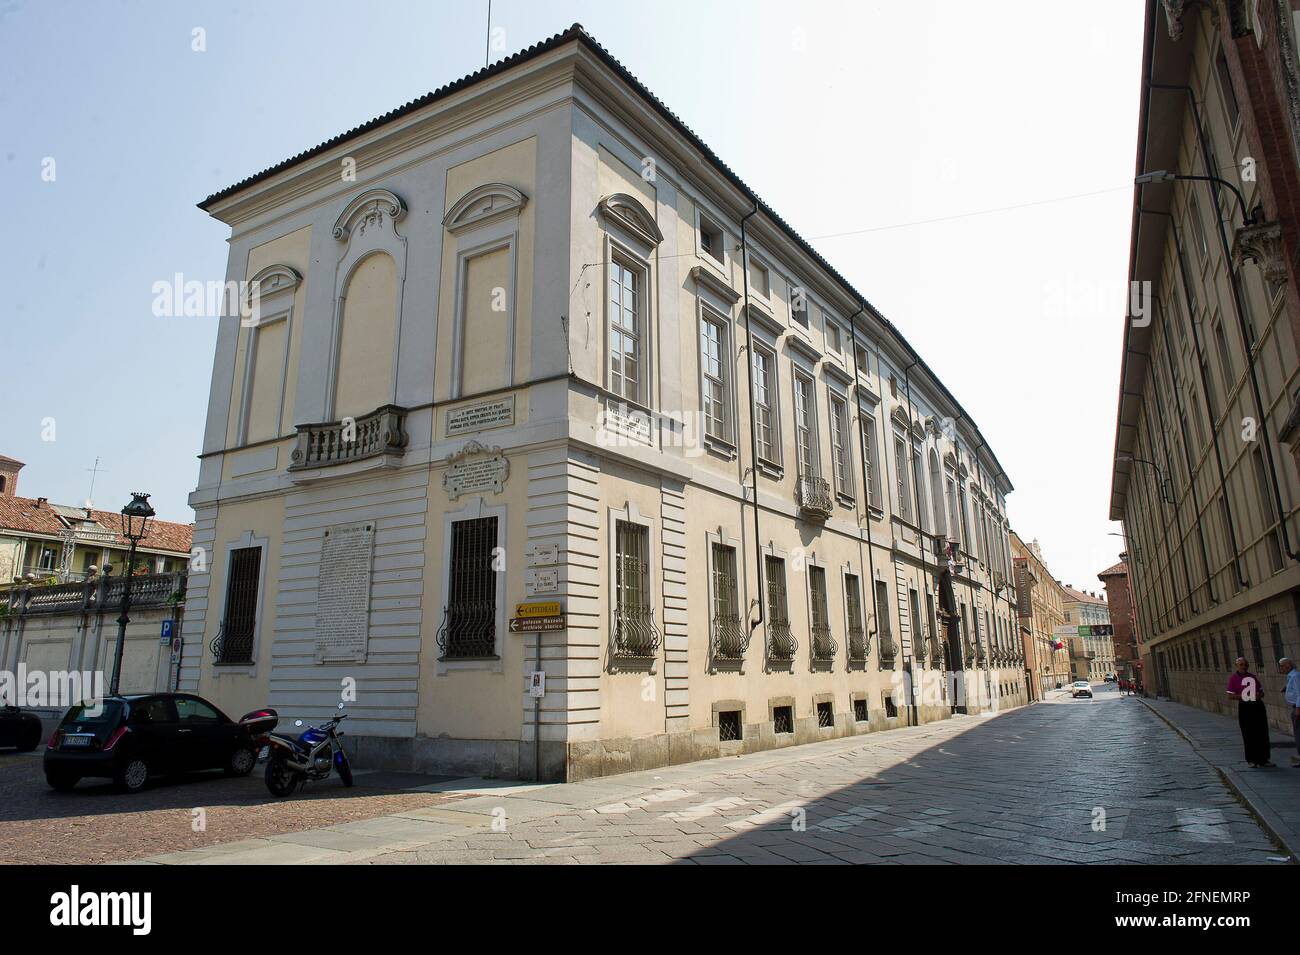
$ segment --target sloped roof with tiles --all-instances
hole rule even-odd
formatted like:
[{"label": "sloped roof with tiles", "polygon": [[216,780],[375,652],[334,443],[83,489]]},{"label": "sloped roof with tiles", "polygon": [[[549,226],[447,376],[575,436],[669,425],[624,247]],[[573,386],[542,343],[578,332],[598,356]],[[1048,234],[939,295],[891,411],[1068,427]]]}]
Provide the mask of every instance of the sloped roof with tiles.
[{"label": "sloped roof with tiles", "polygon": [[[102,541],[105,546],[126,548],[130,543],[121,533],[121,515],[115,512],[50,504],[47,500],[18,497],[9,498],[0,497],[0,534],[7,530],[48,537],[57,537],[69,529],[80,530],[106,535]],[[188,556],[192,546],[193,525],[154,519],[149,523],[148,532],[138,546],[147,549],[172,552]]]}]

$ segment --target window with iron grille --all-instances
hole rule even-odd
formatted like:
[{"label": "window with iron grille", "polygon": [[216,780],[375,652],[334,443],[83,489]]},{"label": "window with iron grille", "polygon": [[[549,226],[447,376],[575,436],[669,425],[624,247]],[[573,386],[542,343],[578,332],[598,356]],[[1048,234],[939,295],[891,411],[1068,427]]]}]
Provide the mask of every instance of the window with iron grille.
[{"label": "window with iron grille", "polygon": [[883,697],[884,709],[888,718],[895,718],[899,715],[896,703],[892,695],[891,691],[884,691]]},{"label": "window with iron grille", "polygon": [[615,525],[615,601],[613,617],[613,651],[616,656],[632,658],[649,658],[657,654],[659,635],[653,623],[649,571],[649,529],[646,525],[620,520]]},{"label": "window with iron grille", "polygon": [[711,546],[713,585],[713,611],[711,625],[714,658],[722,659],[742,659],[748,645],[748,639],[740,620],[735,548],[715,542]]},{"label": "window with iron grille", "polygon": [[846,574],[844,578],[849,656],[851,660],[862,660],[867,657],[868,649],[863,621],[859,578],[852,574]]},{"label": "window with iron grille", "polygon": [[439,645],[444,659],[486,658],[496,655],[497,595],[497,574],[493,565],[493,556],[498,540],[498,517],[492,517],[452,521],[449,562],[448,599],[443,626],[439,634]]},{"label": "window with iron grille", "polygon": [[882,507],[882,494],[875,420],[873,416],[864,412],[860,416],[862,444],[862,450],[866,464],[869,501],[870,505],[878,509]]},{"label": "window with iron grille", "polygon": [[888,600],[888,585],[883,581],[875,581],[875,614],[880,643],[881,662],[885,665],[892,665],[895,654],[895,649],[893,641],[891,619]]},{"label": "window with iron grille", "polygon": [[640,401],[642,396],[641,300],[640,295],[642,272],[623,260],[615,258],[610,262],[609,321],[610,390],[627,400]]},{"label": "window with iron grille", "polygon": [[913,655],[918,661],[923,662],[922,642],[923,638],[921,626],[920,603],[918,594],[915,589],[909,589],[909,604],[912,634]]},{"label": "window with iron grille", "polygon": [[808,569],[810,606],[811,614],[812,656],[814,660],[826,660],[833,659],[837,649],[835,641],[831,638],[825,571],[822,567],[811,565]]},{"label": "window with iron grille", "polygon": [[778,422],[779,418],[774,372],[775,360],[773,353],[756,345],[753,359],[755,419],[758,457],[768,462],[779,463],[780,459]]},{"label": "window with iron grille", "polygon": [[777,706],[773,708],[773,725],[774,733],[779,734],[794,734],[793,706]]},{"label": "window with iron grille", "polygon": [[796,645],[789,623],[784,559],[765,554],[764,563],[768,601],[768,623],[767,630],[769,639],[768,654],[770,659],[786,661],[793,659]]},{"label": "window with iron grille", "polygon": [[852,700],[854,719],[857,722],[867,722],[869,718],[867,702],[865,698]]},{"label": "window with iron grille", "polygon": [[706,435],[725,441],[731,441],[728,392],[729,378],[729,367],[727,363],[726,330],[722,322],[706,315],[701,322],[701,364],[704,422]]},{"label": "window with iron grille", "polygon": [[230,553],[228,578],[226,584],[225,611],[216,656],[218,664],[252,663],[257,611],[261,551],[261,547],[234,548]]},{"label": "window with iron grille", "polygon": [[820,475],[816,442],[815,427],[814,385],[812,379],[797,372],[794,377],[794,394],[797,461],[800,476],[816,477]]},{"label": "window with iron grille", "polygon": [[834,726],[834,719],[833,704],[828,701],[816,703],[817,717],[819,728],[829,728]]},{"label": "window with iron grille", "polygon": [[719,741],[740,741],[743,735],[741,717],[741,711],[736,710],[720,711],[718,717]]},{"label": "window with iron grille", "polygon": [[851,457],[845,438],[849,434],[847,404],[842,397],[832,394],[830,398],[830,424],[833,473],[836,493],[852,498],[854,491],[851,466]]}]

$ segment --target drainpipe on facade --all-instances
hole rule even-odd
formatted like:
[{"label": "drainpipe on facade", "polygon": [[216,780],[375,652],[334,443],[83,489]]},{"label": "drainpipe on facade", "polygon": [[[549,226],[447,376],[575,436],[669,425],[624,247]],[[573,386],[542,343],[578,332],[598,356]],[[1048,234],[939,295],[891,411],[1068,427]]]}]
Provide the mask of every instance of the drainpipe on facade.
[{"label": "drainpipe on facade", "polygon": [[[759,207],[755,199],[753,209],[740,219],[740,232],[742,255],[742,285],[744,292],[744,315],[747,343],[746,348],[749,394],[749,414],[751,437],[751,491],[753,498],[753,522],[758,611],[757,617],[751,621],[750,630],[751,639],[754,631],[765,622],[765,615],[763,559],[759,522],[757,436],[754,399],[753,340],[749,304],[747,259],[748,255],[746,225],[748,219],[757,214]],[[765,665],[767,650],[764,649]]]},{"label": "drainpipe on facade", "polygon": [[[1228,276],[1234,310],[1245,351],[1248,375],[1259,421],[1260,440],[1264,448],[1277,522],[1282,536],[1282,549],[1290,560],[1300,561],[1300,554],[1292,549],[1287,528],[1287,512],[1283,505],[1272,446],[1266,424],[1267,420],[1259,385],[1254,353],[1254,338],[1246,322],[1239,274],[1233,262],[1231,246],[1220,210],[1221,184],[1211,177],[1207,184],[1210,188],[1217,228],[1224,257],[1225,271]],[[1218,177],[1218,169],[1211,168],[1209,147],[1194,94],[1190,86],[1158,84],[1148,80],[1148,87],[1155,90],[1185,92],[1196,126],[1196,133],[1202,164],[1206,167],[1208,176]],[[1239,197],[1243,223],[1250,224],[1251,214],[1244,204],[1244,197]]]}]

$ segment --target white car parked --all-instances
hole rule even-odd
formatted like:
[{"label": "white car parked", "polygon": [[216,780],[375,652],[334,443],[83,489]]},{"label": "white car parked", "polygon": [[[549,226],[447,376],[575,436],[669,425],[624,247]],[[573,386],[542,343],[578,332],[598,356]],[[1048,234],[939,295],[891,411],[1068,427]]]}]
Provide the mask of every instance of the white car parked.
[{"label": "white car parked", "polygon": [[1072,698],[1077,698],[1085,696],[1090,699],[1093,698],[1092,686],[1088,681],[1075,681],[1071,686]]}]

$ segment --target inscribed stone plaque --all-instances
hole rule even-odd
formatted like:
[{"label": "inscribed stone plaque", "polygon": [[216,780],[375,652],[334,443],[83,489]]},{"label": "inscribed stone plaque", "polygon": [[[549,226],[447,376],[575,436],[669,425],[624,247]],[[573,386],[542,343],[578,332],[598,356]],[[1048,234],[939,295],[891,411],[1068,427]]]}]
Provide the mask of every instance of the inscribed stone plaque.
[{"label": "inscribed stone plaque", "polygon": [[508,476],[508,465],[503,454],[498,453],[485,457],[472,457],[455,461],[449,465],[443,480],[449,499],[456,500],[461,494],[487,492],[500,493]]},{"label": "inscribed stone plaque", "polygon": [[364,661],[367,653],[371,562],[373,547],[374,523],[331,526],[324,533],[319,566],[316,609],[316,659],[318,663],[337,660]]},{"label": "inscribed stone plaque", "polygon": [[492,429],[514,424],[514,395],[507,397],[448,410],[446,414],[446,436],[451,437],[459,434]]}]

